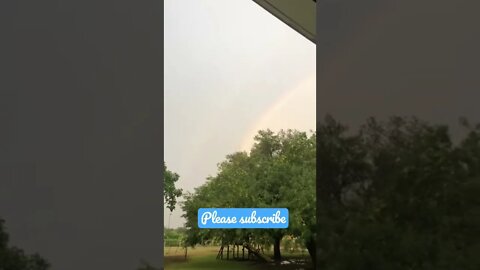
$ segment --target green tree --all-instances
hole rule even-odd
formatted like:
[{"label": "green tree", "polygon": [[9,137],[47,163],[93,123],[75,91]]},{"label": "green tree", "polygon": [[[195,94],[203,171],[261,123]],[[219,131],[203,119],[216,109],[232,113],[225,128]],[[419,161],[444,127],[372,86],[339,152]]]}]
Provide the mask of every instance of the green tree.
[{"label": "green tree", "polygon": [[177,198],[181,196],[182,194],[182,189],[180,189],[176,188],[175,184],[179,179],[179,175],[176,173],[172,172],[168,170],[165,163],[164,164],[164,202],[167,207],[171,212],[175,209],[177,202]]},{"label": "green tree", "polygon": [[391,117],[387,122],[380,122],[371,117],[357,133],[351,132],[328,116],[318,129],[319,143],[319,191],[321,207],[319,225],[322,229],[319,234],[319,263],[325,269],[478,269],[480,265],[477,257],[471,254],[478,254],[479,203],[478,205],[480,150],[479,129],[471,129],[468,136],[457,144],[452,142],[447,126],[430,124],[415,118]]},{"label": "green tree", "polygon": [[[284,235],[289,234],[303,239],[314,261],[315,239],[315,149],[316,145],[315,134],[309,136],[303,132],[288,130],[277,133],[267,130],[259,132],[255,139],[255,143],[250,153],[241,152],[228,155],[225,161],[219,164],[217,175],[208,179],[206,183],[198,188],[192,193],[186,195],[183,207],[188,233],[187,242],[192,245],[200,243],[206,239],[219,238],[226,244],[249,242],[253,243],[274,244],[274,259],[281,260],[280,243]],[[197,225],[197,210],[201,207],[243,207],[247,208],[268,207],[284,207],[289,209],[290,215],[290,225],[288,229],[250,230],[198,230]]]},{"label": "green tree", "polygon": [[46,270],[50,269],[50,264],[46,260],[36,253],[32,255],[25,254],[23,250],[19,248],[13,246],[9,246],[8,242],[9,240],[9,236],[5,228],[5,224],[4,220],[0,218],[0,270]]},{"label": "green tree", "polygon": [[214,207],[218,208],[227,207],[254,207],[252,203],[253,197],[247,193],[247,186],[249,182],[249,172],[251,169],[247,153],[239,152],[227,156],[226,160],[218,165],[219,171],[215,177],[209,177],[205,184],[195,189],[194,193],[187,193],[184,197],[185,201],[182,207],[184,212],[183,216],[186,220],[187,235],[186,244],[193,246],[207,240],[220,239],[225,244],[231,244],[245,241],[249,234],[246,230],[230,230],[216,229],[214,230],[198,229],[197,224],[198,217],[197,214],[198,208],[207,208]]},{"label": "green tree", "polygon": [[265,232],[273,241],[275,261],[281,259],[280,243],[285,234],[301,237],[310,253],[313,262],[315,262],[315,240],[316,236],[315,203],[316,137],[315,133],[310,136],[306,133],[293,130],[280,131],[276,134],[269,130],[259,132],[255,139],[255,143],[250,153],[250,157],[255,165],[253,172],[253,181],[250,185],[250,192],[256,199],[256,207],[284,207],[289,209],[290,225],[287,230],[266,230]]}]

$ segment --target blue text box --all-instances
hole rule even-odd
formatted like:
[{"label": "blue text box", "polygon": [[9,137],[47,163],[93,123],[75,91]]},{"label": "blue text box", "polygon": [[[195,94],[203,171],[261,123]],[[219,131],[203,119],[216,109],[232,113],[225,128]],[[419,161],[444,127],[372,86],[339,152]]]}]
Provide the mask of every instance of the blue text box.
[{"label": "blue text box", "polygon": [[288,228],[289,221],[288,216],[289,213],[287,208],[200,208],[198,211],[198,228],[216,228],[220,229],[249,228],[276,229]]}]

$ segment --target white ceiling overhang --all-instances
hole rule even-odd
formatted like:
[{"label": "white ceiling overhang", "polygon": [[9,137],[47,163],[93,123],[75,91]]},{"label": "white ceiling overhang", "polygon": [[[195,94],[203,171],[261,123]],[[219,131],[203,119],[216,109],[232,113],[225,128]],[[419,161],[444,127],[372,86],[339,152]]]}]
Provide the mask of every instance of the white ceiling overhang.
[{"label": "white ceiling overhang", "polygon": [[315,27],[316,17],[316,0],[252,0],[276,17],[296,31],[311,41],[315,43],[316,33]]}]

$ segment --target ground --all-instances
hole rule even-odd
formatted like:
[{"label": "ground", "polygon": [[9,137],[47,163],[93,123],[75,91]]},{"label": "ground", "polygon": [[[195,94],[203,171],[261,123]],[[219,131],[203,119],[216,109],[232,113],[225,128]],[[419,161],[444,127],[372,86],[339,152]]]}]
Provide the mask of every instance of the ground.
[{"label": "ground", "polygon": [[[259,262],[249,261],[217,260],[216,256],[220,247],[199,247],[187,249],[187,258],[185,261],[184,250],[175,247],[165,248],[165,270],[213,270],[217,269],[234,270],[242,270],[246,269],[257,270],[271,270],[275,269],[284,270],[310,270],[309,266],[304,263],[291,263],[279,265],[261,263]],[[308,254],[290,254],[286,253],[284,257],[294,259],[303,258],[308,260]]]}]

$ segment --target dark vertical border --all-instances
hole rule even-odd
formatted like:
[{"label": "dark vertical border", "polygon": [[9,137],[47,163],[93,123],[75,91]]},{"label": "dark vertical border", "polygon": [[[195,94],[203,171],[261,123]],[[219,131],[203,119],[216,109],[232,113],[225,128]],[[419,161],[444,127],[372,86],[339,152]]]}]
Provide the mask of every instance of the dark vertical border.
[{"label": "dark vertical border", "polygon": [[162,225],[160,229],[160,241],[161,239],[160,247],[161,257],[160,266],[162,270],[164,269],[164,180],[164,176],[163,165],[165,160],[164,155],[164,1],[152,1],[160,4],[159,7],[160,32],[161,40],[160,44],[161,66],[160,82],[161,100],[161,116],[160,123],[161,129],[160,136],[159,141],[160,139],[161,157],[162,155],[160,178],[161,197],[161,201],[160,216]]},{"label": "dark vertical border", "polygon": [[[320,57],[322,46],[323,39],[321,35],[322,18],[320,18],[322,9],[322,2],[316,2],[316,81],[317,79],[316,88],[316,130],[318,134],[319,125],[321,118],[319,107],[319,93],[320,91],[318,82],[319,74],[321,74],[322,66]],[[319,263],[320,255],[320,250],[319,246],[320,240],[320,233],[319,235],[321,229],[319,225],[320,223],[320,186],[320,176],[319,178],[320,163],[318,158],[319,148],[318,135],[317,138],[317,147],[316,151],[317,155],[316,162],[316,220],[317,228],[316,251],[316,269],[320,269]]]},{"label": "dark vertical border", "polygon": [[11,245],[21,248],[28,254],[37,252],[52,264],[52,270],[76,270],[135,269],[143,259],[156,267],[163,265],[163,80],[163,1],[93,0],[60,1],[54,0],[1,0],[0,5],[0,216],[5,219]]}]

